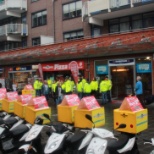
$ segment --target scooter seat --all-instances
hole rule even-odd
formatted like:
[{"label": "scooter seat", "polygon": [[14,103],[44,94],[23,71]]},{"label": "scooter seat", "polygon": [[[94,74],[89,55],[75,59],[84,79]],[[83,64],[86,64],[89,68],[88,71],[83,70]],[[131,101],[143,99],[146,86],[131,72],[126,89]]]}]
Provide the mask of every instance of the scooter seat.
[{"label": "scooter seat", "polygon": [[7,126],[12,126],[14,124],[18,121],[15,117],[11,117],[9,118],[5,120],[4,119],[4,124],[9,125]]},{"label": "scooter seat", "polygon": [[24,124],[20,124],[20,125],[9,131],[11,132],[13,136],[17,136],[22,135],[27,132],[30,128]]},{"label": "scooter seat", "polygon": [[0,120],[0,125],[4,124],[4,121],[1,117]]},{"label": "scooter seat", "polygon": [[79,145],[84,137],[85,137],[86,133],[82,131],[78,131],[76,132],[72,135],[66,139],[67,142],[69,146],[70,146],[74,149],[78,148]]},{"label": "scooter seat", "polygon": [[107,149],[110,151],[115,151],[120,149],[124,147],[128,141],[130,137],[128,134],[122,134],[124,133],[120,134],[120,137],[119,135],[118,140],[114,139],[112,139],[108,140],[108,142]]}]

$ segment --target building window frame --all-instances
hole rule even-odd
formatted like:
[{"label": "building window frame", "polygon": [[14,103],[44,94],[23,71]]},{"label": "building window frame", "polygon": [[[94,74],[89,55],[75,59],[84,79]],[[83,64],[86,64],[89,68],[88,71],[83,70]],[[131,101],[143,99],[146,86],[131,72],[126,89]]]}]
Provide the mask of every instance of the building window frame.
[{"label": "building window frame", "polygon": [[46,25],[47,23],[47,10],[40,10],[42,11],[35,12],[31,14],[31,20],[32,24],[31,22],[32,26],[31,24],[32,28],[33,28]]},{"label": "building window frame", "polygon": [[[79,30],[75,30],[66,32],[63,33],[63,40],[66,41],[77,39],[84,38],[84,33],[83,29],[77,29]],[[82,36],[82,34],[83,34],[83,35]]]},{"label": "building window frame", "polygon": [[41,44],[41,40],[40,37],[34,37],[36,38],[32,38],[32,46],[37,46]]},{"label": "building window frame", "polygon": [[77,0],[77,1],[65,4],[62,5],[62,12],[63,20],[64,20],[75,18],[83,16],[82,15],[82,1],[81,0]]},{"label": "building window frame", "polygon": [[39,1],[40,0],[31,0],[31,3]]}]

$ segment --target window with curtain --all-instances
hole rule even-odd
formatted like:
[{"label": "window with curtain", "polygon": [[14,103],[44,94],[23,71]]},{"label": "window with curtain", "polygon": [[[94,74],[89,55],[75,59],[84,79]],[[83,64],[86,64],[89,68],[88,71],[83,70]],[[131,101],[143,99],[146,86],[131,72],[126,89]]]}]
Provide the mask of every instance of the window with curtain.
[{"label": "window with curtain", "polygon": [[65,4],[63,6],[63,19],[67,19],[71,18],[80,17],[81,15],[82,5],[82,1],[76,1],[76,2]]},{"label": "window with curtain", "polygon": [[43,11],[37,12],[32,14],[32,27],[36,27],[44,25],[48,24],[47,23],[47,11],[45,10]]}]

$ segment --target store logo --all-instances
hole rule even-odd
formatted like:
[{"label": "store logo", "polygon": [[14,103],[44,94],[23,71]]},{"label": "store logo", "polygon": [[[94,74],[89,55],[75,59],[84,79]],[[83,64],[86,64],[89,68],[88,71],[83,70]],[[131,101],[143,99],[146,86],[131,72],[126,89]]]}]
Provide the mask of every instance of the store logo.
[{"label": "store logo", "polygon": [[99,113],[93,116],[95,118],[99,118],[103,116],[103,114]]},{"label": "store logo", "polygon": [[68,69],[68,65],[63,65],[55,64],[54,66],[54,70],[64,70]]},{"label": "store logo", "polygon": [[147,114],[142,114],[138,116],[137,119],[141,119],[147,116]]},{"label": "store logo", "polygon": [[124,118],[128,116],[128,115],[124,113],[120,115],[123,117]]},{"label": "store logo", "polygon": [[50,69],[54,67],[52,66],[47,65],[42,68],[46,69]]}]

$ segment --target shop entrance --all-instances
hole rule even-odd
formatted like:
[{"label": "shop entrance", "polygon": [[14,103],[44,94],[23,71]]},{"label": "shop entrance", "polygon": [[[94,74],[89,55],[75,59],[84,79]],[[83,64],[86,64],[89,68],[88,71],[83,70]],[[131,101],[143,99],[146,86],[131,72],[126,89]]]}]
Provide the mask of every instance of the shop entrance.
[{"label": "shop entrance", "polygon": [[112,85],[112,90],[111,92],[112,98],[118,99],[122,98],[122,99],[126,96],[133,93],[134,89],[134,66],[132,65],[128,66],[110,66],[110,72],[112,83],[113,87]]}]

